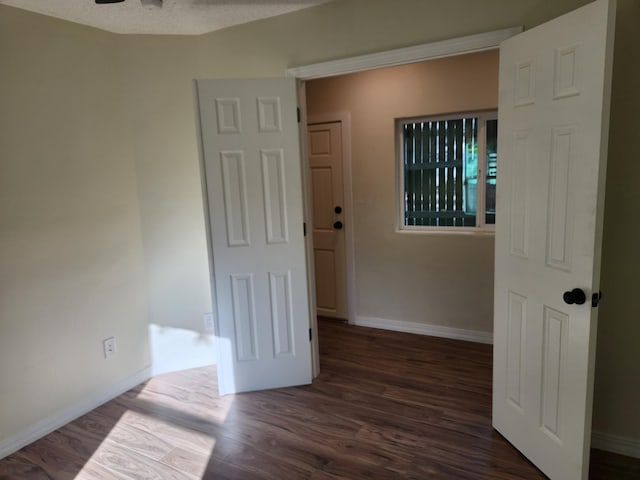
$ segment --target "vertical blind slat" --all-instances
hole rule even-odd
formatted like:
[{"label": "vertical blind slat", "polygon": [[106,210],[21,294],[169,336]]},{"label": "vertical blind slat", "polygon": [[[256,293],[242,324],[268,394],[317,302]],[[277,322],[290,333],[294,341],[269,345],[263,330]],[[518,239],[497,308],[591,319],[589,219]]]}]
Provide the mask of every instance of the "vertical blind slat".
[{"label": "vertical blind slat", "polygon": [[[429,211],[437,211],[436,194],[436,179],[437,169],[429,169],[429,189],[430,207]],[[437,139],[435,127],[435,122],[429,122],[429,148],[430,152],[429,157],[429,163],[434,164],[436,161],[436,145]],[[435,218],[430,218],[428,225],[435,226],[437,222]]]},{"label": "vertical blind slat", "polygon": [[[453,195],[455,189],[453,175],[453,168],[449,167],[445,169],[447,181],[446,182],[447,187],[446,190],[447,194],[446,201],[446,210],[450,211],[454,210]],[[454,160],[453,133],[455,121],[448,121],[447,126],[446,145],[447,143],[446,156],[446,161],[451,162]],[[448,226],[454,226],[454,219],[450,218],[447,222]]]},{"label": "vertical blind slat", "polygon": [[[412,171],[407,168],[412,161],[413,155],[412,141],[413,133],[413,129],[409,124],[405,128],[405,149],[406,153],[405,158],[405,203],[406,207],[405,211],[408,213],[414,212],[412,199],[411,180]],[[410,220],[408,215],[405,218],[405,224],[410,225],[415,223]]]},{"label": "vertical blind slat", "polygon": [[[463,213],[463,206],[462,202],[463,198],[463,192],[462,185],[464,177],[463,174],[462,167],[456,167],[455,201],[455,210]],[[456,147],[455,152],[455,160],[461,164],[462,164],[462,154],[464,146],[463,143],[463,126],[464,120],[460,120],[456,125],[455,138],[455,143]],[[456,225],[464,226],[464,218],[460,219],[456,219]]]},{"label": "vertical blind slat", "polygon": [[[446,209],[445,202],[445,192],[446,180],[444,168],[438,168],[438,183],[437,187],[438,207],[438,211],[442,211]],[[441,120],[438,124],[438,162],[444,161],[445,145],[445,122]],[[437,219],[437,226],[444,226],[445,222],[441,219]]]},{"label": "vertical blind slat", "polygon": [[[420,211],[428,211],[428,186],[426,182],[427,175],[424,169],[420,169]],[[428,126],[423,122],[420,123],[420,150],[421,154],[420,159],[420,163],[423,167],[427,161],[428,151],[428,145],[425,143],[428,139]],[[425,219],[421,219],[420,225],[427,225],[428,223]]]}]

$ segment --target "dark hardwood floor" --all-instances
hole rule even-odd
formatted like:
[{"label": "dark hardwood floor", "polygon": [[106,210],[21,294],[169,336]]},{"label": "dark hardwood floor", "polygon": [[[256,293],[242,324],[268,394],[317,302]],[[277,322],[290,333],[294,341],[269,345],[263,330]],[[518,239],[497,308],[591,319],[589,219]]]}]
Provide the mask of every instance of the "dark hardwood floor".
[{"label": "dark hardwood floor", "polygon": [[[215,369],[205,368],[159,376],[0,461],[0,479],[120,480],[131,479],[314,479],[545,479],[543,475],[491,428],[491,346],[356,327],[329,321],[320,321],[321,375],[309,386],[218,397]],[[591,468],[592,479],[640,479],[640,460],[594,451]]]}]

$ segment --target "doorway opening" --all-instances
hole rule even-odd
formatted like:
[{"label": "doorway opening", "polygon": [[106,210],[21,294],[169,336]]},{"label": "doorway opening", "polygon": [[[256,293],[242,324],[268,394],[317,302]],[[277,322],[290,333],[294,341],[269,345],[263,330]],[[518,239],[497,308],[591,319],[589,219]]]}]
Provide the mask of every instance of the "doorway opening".
[{"label": "doorway opening", "polygon": [[[345,231],[346,249],[352,260],[348,265],[348,320],[350,324],[491,343],[492,314],[493,244],[491,231],[450,232],[446,235],[399,231],[397,213],[398,198],[397,179],[398,156],[395,119],[453,112],[495,109],[497,105],[497,49],[485,51],[404,65],[306,81],[304,87],[307,129],[308,167],[312,217],[320,216],[328,228],[341,219]],[[324,186],[322,181],[329,169],[315,163],[314,150],[329,152],[330,140],[326,133],[333,125],[346,126],[349,135],[342,141],[345,154],[344,197],[356,199],[346,203],[345,217],[336,216],[331,203],[322,212],[316,205],[316,196],[322,200],[329,188],[319,194],[313,189]],[[323,309],[327,287],[320,285],[327,264],[314,248],[316,295],[318,307],[314,314],[340,318],[345,316],[327,314]],[[429,302],[437,304],[439,298],[442,306],[436,309],[443,313],[444,323],[426,314]],[[469,313],[473,312],[474,317],[485,316],[484,324],[477,328],[477,318],[469,318],[457,324],[452,319]],[[359,259],[357,272],[360,295],[355,294],[355,257]],[[470,93],[463,89],[471,82],[477,87]],[[354,231],[358,238],[358,251],[354,246]],[[330,286],[338,289],[339,281]],[[321,167],[317,175],[313,169]],[[330,240],[341,240],[335,235]]]}]

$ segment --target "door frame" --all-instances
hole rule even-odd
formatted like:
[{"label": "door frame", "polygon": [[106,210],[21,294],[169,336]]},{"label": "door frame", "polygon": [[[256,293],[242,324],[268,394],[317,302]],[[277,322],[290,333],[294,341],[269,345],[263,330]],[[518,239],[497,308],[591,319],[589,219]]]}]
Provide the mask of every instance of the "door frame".
[{"label": "door frame", "polygon": [[[342,163],[344,210],[345,256],[346,278],[347,320],[349,324],[355,324],[356,313],[355,282],[354,243],[353,235],[354,227],[352,177],[351,144],[351,120],[349,112],[332,112],[322,114],[308,115],[305,129],[310,124],[333,123],[341,123],[342,149]],[[313,194],[310,187],[309,194]]]},{"label": "door frame", "polygon": [[[497,49],[501,42],[524,31],[522,25],[509,28],[434,42],[369,54],[343,58],[336,60],[288,68],[285,75],[297,78],[300,119],[299,127],[301,142],[301,156],[303,176],[304,223],[311,226],[311,207],[310,170],[306,142],[301,140],[306,138],[307,122],[305,81],[315,79],[431,60],[465,54]],[[305,245],[307,260],[307,283],[309,296],[310,328],[312,332],[317,332],[315,285],[315,272],[313,266],[313,241],[311,235],[307,235]],[[354,267],[352,276],[347,275],[347,283],[350,323],[354,321],[357,313],[355,298],[355,261],[353,246],[353,237],[351,237],[351,245],[345,245],[352,261],[347,261],[348,266]],[[312,378],[320,374],[319,350],[317,333],[312,338]],[[353,210],[350,221],[353,226]],[[351,171],[348,177],[351,186]],[[347,176],[343,182],[347,185]]]}]

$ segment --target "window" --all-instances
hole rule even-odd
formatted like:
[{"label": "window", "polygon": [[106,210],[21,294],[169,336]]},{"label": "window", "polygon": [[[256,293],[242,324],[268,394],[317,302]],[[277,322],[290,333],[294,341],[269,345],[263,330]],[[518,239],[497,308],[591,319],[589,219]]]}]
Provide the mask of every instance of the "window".
[{"label": "window", "polygon": [[398,135],[400,146],[400,230],[432,230],[436,227],[465,228],[492,229],[495,221],[497,158],[497,116],[496,111],[398,120]]}]

